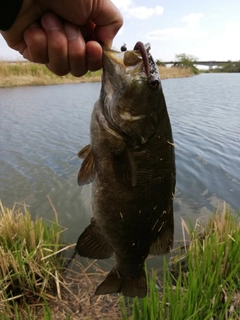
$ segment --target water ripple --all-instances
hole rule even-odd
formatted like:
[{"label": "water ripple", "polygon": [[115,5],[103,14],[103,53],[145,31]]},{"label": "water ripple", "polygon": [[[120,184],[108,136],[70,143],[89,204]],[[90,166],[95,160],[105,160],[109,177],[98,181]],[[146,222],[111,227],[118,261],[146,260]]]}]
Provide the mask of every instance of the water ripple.
[{"label": "water ripple", "polygon": [[[26,200],[27,204],[31,206],[31,213],[49,218],[54,215],[46,196],[50,196],[59,214],[61,224],[70,228],[66,239],[73,242],[89,222],[91,211],[89,187],[80,189],[77,185],[76,178],[81,162],[76,156],[78,151],[85,145],[89,143],[89,129],[90,117],[93,106],[99,95],[100,83],[37,87],[0,89],[0,106],[1,110],[0,125],[0,197],[5,205],[12,206],[13,202]],[[177,183],[175,203],[176,238],[181,238],[180,217],[195,219],[200,215],[211,212],[217,203],[225,200],[237,211],[240,207],[239,195],[240,191],[240,144],[239,131],[240,115],[239,111],[240,91],[240,74],[204,74],[203,75],[182,79],[170,79],[163,81],[163,87],[171,120],[176,147]]]}]

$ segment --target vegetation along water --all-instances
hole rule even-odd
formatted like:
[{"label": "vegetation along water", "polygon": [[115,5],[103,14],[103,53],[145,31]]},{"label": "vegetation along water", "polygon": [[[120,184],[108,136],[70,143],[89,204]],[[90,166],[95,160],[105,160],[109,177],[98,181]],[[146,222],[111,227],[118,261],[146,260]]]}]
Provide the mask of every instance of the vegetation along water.
[{"label": "vegetation along water", "polygon": [[[165,261],[162,272],[150,278],[150,291],[144,299],[123,300],[110,296],[95,299],[94,292],[96,285],[103,280],[106,274],[102,269],[109,270],[112,266],[112,260],[108,261],[108,265],[99,267],[95,262],[80,260],[71,274],[65,274],[64,279],[55,271],[60,270],[54,260],[53,250],[57,244],[56,237],[43,239],[51,234],[35,227],[39,252],[31,249],[26,242],[29,234],[33,238],[33,223],[27,215],[28,228],[11,230],[17,233],[10,238],[15,240],[19,230],[23,231],[22,246],[25,256],[24,262],[19,255],[11,256],[8,252],[10,243],[4,240],[4,253],[4,258],[12,259],[10,264],[1,265],[1,299],[0,308],[7,308],[7,311],[0,311],[0,319],[88,319],[158,319],[162,317],[169,319],[239,319],[240,313],[239,282],[239,217],[233,210],[238,211],[239,207],[240,180],[239,171],[240,151],[238,126],[239,122],[240,80],[239,74],[223,74],[202,74],[196,77],[166,80],[162,82],[174,133],[176,147],[177,181],[175,201],[175,251],[181,244],[183,248],[168,267]],[[98,83],[61,85],[52,87],[33,87],[0,89],[0,105],[1,109],[0,128],[0,146],[1,150],[0,165],[0,196],[5,206],[12,207],[14,202],[25,202],[25,209],[29,208],[34,221],[39,216],[49,220],[54,220],[52,207],[47,197],[50,196],[58,214],[59,223],[69,229],[62,233],[62,242],[73,243],[79,234],[87,225],[91,215],[90,198],[87,190],[77,189],[76,182],[79,162],[75,152],[88,143],[90,115],[93,103],[97,100],[100,88]],[[54,267],[49,275],[49,269],[42,270],[37,279],[31,278],[31,269],[25,270],[28,262],[38,270],[33,258],[42,259],[43,253],[50,257],[43,261]],[[17,285],[26,271],[29,277],[25,288],[30,297],[30,304],[23,308],[21,286]],[[224,198],[233,209],[224,208],[214,216],[210,213]],[[162,260],[149,258],[147,262],[149,274],[152,266],[158,270],[162,264]],[[11,210],[1,206],[1,217],[11,217]],[[12,280],[17,290],[9,294],[6,290]],[[49,278],[50,282],[41,282],[41,275],[46,271]],[[209,222],[203,223],[199,217],[209,217]],[[186,222],[189,218],[196,225],[196,229]],[[41,294],[33,294],[35,283]],[[9,277],[6,267],[10,267],[13,277]],[[13,261],[21,262],[20,266],[15,266]],[[59,235],[59,228],[54,228],[55,232]],[[87,273],[87,269],[91,274],[91,282]],[[45,229],[50,231],[48,222]],[[5,269],[6,278],[2,276]],[[12,252],[18,254],[18,249]]]}]

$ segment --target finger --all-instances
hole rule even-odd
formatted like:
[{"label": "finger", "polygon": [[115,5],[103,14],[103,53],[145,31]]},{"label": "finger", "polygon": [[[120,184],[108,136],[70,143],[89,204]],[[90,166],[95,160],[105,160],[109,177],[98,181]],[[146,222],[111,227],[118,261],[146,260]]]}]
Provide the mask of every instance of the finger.
[{"label": "finger", "polygon": [[120,13],[115,5],[109,0],[104,0],[100,9],[101,9],[98,13],[98,15],[91,19],[96,25],[96,27],[94,31],[96,39],[100,42],[104,44],[109,47],[111,47],[113,39],[121,27],[123,23],[123,19]]},{"label": "finger", "polygon": [[96,25],[95,32],[96,39],[107,46],[111,46],[113,38],[121,27],[123,23],[123,19],[121,14],[115,5],[109,0],[97,0],[93,1],[79,0],[71,1],[71,10],[66,10],[67,4],[69,7],[69,0],[61,0],[62,5],[60,6],[58,1],[51,1],[51,7],[53,11],[54,11],[66,20],[71,22],[77,25],[83,25],[87,24],[91,20]]},{"label": "finger", "polygon": [[24,58],[29,60],[33,62],[46,64],[47,62],[48,64],[47,45],[47,39],[46,34],[42,28],[39,23],[34,23],[28,27],[25,31],[23,36],[26,44],[26,46],[22,53]]},{"label": "finger", "polygon": [[84,40],[81,34],[79,27],[76,26],[68,22],[64,22],[64,30],[67,37],[68,43],[68,62],[71,74],[77,77],[79,77],[83,75],[87,72],[86,55],[86,45]]},{"label": "finger", "polygon": [[42,21],[42,26],[45,32],[46,32],[48,48],[47,51],[49,62],[47,66],[51,71],[60,76],[66,75],[70,70],[68,63],[68,43],[61,19],[56,15],[52,13],[46,13],[42,18],[41,23]]},{"label": "finger", "polygon": [[100,69],[102,66],[102,48],[100,44],[95,41],[88,41],[86,45],[87,66],[88,70],[92,71],[96,71]]}]

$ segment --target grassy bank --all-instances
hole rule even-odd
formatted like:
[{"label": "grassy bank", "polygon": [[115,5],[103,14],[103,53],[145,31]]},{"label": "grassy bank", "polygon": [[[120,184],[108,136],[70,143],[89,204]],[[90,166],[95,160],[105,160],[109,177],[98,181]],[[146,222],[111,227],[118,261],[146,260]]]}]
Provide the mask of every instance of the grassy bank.
[{"label": "grassy bank", "polygon": [[85,267],[75,260],[75,267],[64,270],[60,253],[60,228],[55,217],[53,224],[47,224],[40,219],[33,222],[25,207],[22,213],[18,208],[9,209],[5,208],[0,204],[0,318],[4,320],[42,319],[47,320],[78,320],[104,320],[157,320],[161,319],[172,320],[236,320],[240,318],[240,229],[239,216],[224,207],[221,212],[217,212],[205,223],[198,219],[194,228],[182,220],[183,239],[190,239],[183,241],[182,246],[176,249],[169,263],[164,262],[163,270],[157,273],[149,271],[149,293],[144,299],[129,299],[116,295],[95,296],[94,291],[97,285],[107,275],[98,266],[96,261],[89,261]]},{"label": "grassy bank", "polygon": [[189,243],[184,242],[182,247],[176,250],[179,251],[172,260],[170,264],[165,263],[163,270],[163,278],[161,282],[154,272],[150,279],[150,291],[148,296],[142,300],[138,299],[134,299],[131,313],[129,315],[129,304],[127,304],[125,298],[122,308],[124,316],[123,320],[157,320],[161,319],[168,320],[235,320],[240,319],[240,226],[239,217],[224,207],[222,212],[217,212],[205,225],[201,220],[197,220],[195,228],[193,228],[182,221],[183,236],[187,233],[190,239]]},{"label": "grassy bank", "polygon": [[[47,85],[68,83],[91,82],[97,82],[101,81],[101,70],[96,72],[89,72],[82,77],[78,78],[68,75],[61,77],[55,75],[51,72],[43,65],[31,63],[29,62],[25,63],[21,62],[11,63],[0,61],[0,87],[30,86],[39,85]],[[184,68],[173,68],[159,67],[161,78],[164,79],[182,77],[193,76],[192,70]]]}]

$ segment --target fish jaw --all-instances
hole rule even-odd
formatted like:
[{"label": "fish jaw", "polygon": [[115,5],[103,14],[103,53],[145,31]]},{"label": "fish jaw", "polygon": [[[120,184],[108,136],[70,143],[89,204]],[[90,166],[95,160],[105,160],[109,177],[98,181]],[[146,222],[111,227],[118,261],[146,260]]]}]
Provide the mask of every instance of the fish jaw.
[{"label": "fish jaw", "polygon": [[159,85],[157,89],[154,89],[149,86],[149,75],[147,75],[143,60],[140,52],[136,50],[121,52],[105,48],[103,55],[103,67],[102,86],[100,98],[102,106],[102,111],[110,127],[121,135],[127,136],[133,145],[146,143],[149,137],[153,135],[159,122],[158,115],[160,111],[158,106],[162,105],[163,95],[160,77],[157,66],[149,52],[148,54],[148,61],[150,72],[150,77],[153,77]]},{"label": "fish jaw", "polygon": [[108,77],[102,81],[104,83],[108,78],[112,86],[116,89],[119,87],[120,83],[130,84],[133,80],[139,84],[140,86],[142,82],[145,86],[148,79],[153,77],[158,83],[161,90],[161,86],[160,75],[158,71],[158,68],[151,55],[149,52],[150,48],[150,44],[148,42],[143,48],[147,55],[148,64],[149,69],[147,72],[143,59],[141,52],[138,50],[129,50],[122,52],[110,49],[104,46],[103,47],[103,75]]},{"label": "fish jaw", "polygon": [[108,73],[110,78],[112,76],[115,78],[110,80],[113,84],[117,82],[116,76],[120,78],[124,77],[124,82],[126,81],[125,78],[127,75],[129,80],[133,77],[140,79],[141,77],[146,78],[144,71],[143,61],[140,53],[134,51],[130,51],[120,52],[109,49],[105,49],[103,52],[103,65],[104,71]]}]

